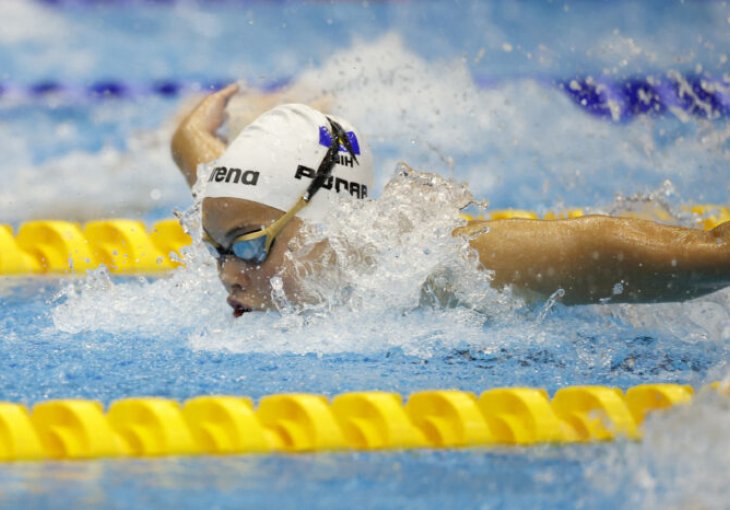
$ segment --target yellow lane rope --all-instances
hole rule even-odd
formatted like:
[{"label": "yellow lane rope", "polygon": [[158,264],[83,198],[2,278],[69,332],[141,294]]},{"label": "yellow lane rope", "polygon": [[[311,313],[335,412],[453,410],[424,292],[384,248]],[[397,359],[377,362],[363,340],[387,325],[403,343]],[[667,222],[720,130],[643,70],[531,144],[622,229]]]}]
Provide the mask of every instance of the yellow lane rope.
[{"label": "yellow lane rope", "polygon": [[[287,453],[360,450],[398,450],[418,448],[450,448],[579,443],[641,438],[641,426],[648,413],[680,405],[692,405],[693,389],[689,386],[674,384],[642,384],[630,388],[625,392],[618,388],[602,386],[571,386],[560,389],[551,398],[543,388],[498,388],[485,391],[480,395],[456,390],[431,390],[412,393],[404,405],[401,394],[375,391],[344,393],[331,398],[313,394],[276,394],[262,397],[256,407],[251,398],[238,396],[204,396],[192,398],[183,403],[163,398],[127,398],[114,401],[106,411],[100,402],[85,400],[56,400],[37,403],[30,411],[21,404],[0,401],[0,461],[56,459],[88,459],[118,457],[145,457],[220,454]],[[728,394],[726,385],[715,383],[702,390]]]}]

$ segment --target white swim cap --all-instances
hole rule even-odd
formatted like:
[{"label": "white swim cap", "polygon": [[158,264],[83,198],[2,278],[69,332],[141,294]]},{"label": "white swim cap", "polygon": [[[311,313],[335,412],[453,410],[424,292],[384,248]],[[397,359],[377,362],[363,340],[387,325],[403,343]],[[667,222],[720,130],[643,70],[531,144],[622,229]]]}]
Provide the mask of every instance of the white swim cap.
[{"label": "white swim cap", "polygon": [[334,167],[330,176],[319,191],[297,215],[310,220],[322,219],[327,209],[330,198],[336,193],[349,195],[361,199],[367,197],[373,185],[372,156],[359,135],[349,123],[301,104],[286,104],[265,112],[243,130],[215,163],[204,184],[203,197],[230,197],[254,201],[286,211],[292,207],[308,188],[332,143],[330,119],[340,125],[347,134],[355,159],[344,146],[340,146],[337,163]]}]

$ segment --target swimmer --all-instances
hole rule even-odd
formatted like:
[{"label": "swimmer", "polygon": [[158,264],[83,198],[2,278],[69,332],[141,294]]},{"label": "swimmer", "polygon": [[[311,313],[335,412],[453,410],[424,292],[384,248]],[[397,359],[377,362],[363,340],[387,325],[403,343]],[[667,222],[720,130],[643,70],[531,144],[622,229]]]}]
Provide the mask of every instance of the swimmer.
[{"label": "swimmer", "polygon": [[[179,124],[171,142],[172,156],[191,188],[195,184],[199,164],[215,164],[204,188],[202,208],[204,240],[218,261],[219,276],[229,295],[228,302],[237,317],[249,311],[273,309],[270,279],[279,274],[285,294],[295,301],[306,299],[299,288],[289,246],[302,231],[303,221],[321,219],[327,204],[325,193],[346,193],[360,199],[366,198],[373,184],[372,158],[360,134],[346,121],[304,105],[286,104],[268,109],[245,127],[229,145],[217,136],[228,102],[240,89],[235,83],[203,98]],[[467,238],[483,267],[493,271],[492,285],[499,289],[509,288],[528,298],[546,298],[562,288],[564,304],[587,304],[604,302],[608,296],[611,303],[681,301],[704,295],[730,285],[730,221],[710,231],[661,224],[641,219],[592,215],[573,219],[553,220],[508,219],[470,222],[453,233]],[[326,245],[324,241],[310,250],[300,264],[321,265]],[[267,107],[277,100],[267,96]]]}]

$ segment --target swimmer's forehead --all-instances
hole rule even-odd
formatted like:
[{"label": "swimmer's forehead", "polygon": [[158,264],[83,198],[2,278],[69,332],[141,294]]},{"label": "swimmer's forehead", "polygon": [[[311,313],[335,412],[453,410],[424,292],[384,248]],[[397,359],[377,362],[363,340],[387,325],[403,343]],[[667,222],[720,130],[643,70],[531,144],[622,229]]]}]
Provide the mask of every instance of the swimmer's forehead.
[{"label": "swimmer's forehead", "polygon": [[282,215],[283,211],[259,203],[246,200],[231,198],[205,198],[202,205],[203,221],[203,227],[208,234],[220,241],[227,240],[232,237],[268,225]]}]

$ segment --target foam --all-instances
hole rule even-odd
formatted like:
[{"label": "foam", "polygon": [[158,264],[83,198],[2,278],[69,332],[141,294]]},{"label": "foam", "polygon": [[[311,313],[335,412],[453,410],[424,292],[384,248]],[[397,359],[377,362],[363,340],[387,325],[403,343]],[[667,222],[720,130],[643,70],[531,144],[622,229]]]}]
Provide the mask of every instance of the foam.
[{"label": "foam", "polygon": [[627,508],[689,508],[720,509],[725,508],[730,492],[727,482],[727,473],[730,468],[730,442],[727,431],[730,426],[730,401],[726,396],[717,394],[713,391],[704,391],[695,397],[691,406],[677,406],[664,412],[649,415],[644,425],[644,435],[641,443],[627,444],[606,450],[603,458],[587,464],[586,471],[591,482],[603,493],[620,493],[625,499]]}]

